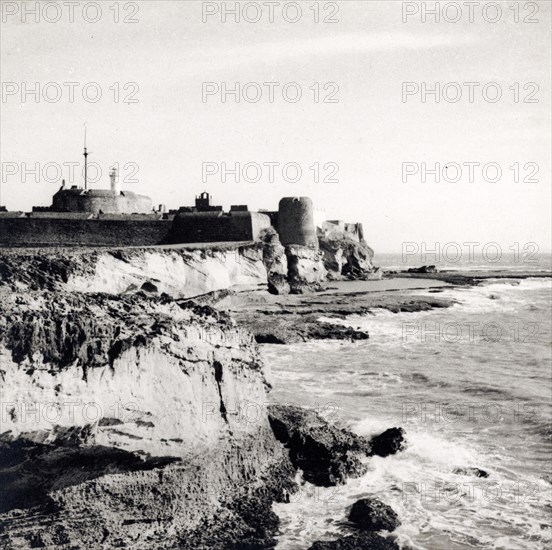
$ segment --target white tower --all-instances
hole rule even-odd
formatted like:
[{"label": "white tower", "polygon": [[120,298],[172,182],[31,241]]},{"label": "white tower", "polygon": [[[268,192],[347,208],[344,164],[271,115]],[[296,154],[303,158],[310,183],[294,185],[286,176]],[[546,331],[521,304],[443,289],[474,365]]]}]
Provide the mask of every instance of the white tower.
[{"label": "white tower", "polygon": [[110,178],[111,186],[111,190],[115,195],[119,195],[120,193],[120,189],[117,172],[116,168],[112,168],[109,174]]}]

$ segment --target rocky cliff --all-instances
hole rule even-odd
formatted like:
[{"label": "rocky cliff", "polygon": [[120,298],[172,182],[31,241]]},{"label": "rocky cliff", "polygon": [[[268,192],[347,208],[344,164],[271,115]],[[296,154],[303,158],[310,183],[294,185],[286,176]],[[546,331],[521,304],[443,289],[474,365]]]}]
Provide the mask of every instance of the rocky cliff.
[{"label": "rocky cliff", "polygon": [[328,273],[329,278],[334,279],[340,279],[344,277],[350,279],[381,279],[382,275],[382,271],[372,265],[372,261],[374,254],[373,250],[369,247],[365,241],[359,241],[354,239],[345,231],[336,229],[319,238],[320,249],[323,257],[323,263]]},{"label": "rocky cliff", "polygon": [[300,293],[318,288],[325,280],[346,277],[352,279],[381,278],[381,273],[372,266],[373,252],[364,242],[360,243],[336,231],[320,239],[320,249],[297,245],[282,246],[277,233],[272,227],[262,231],[259,242],[241,246],[235,244],[203,245],[199,248],[192,249],[182,246],[130,247],[118,248],[6,249],[0,250],[0,286],[16,291],[39,290],[43,289],[76,292],[101,292],[120,294],[142,291],[157,295],[166,294],[174,298],[191,298],[219,291],[264,288],[275,294]]},{"label": "rocky cliff", "polygon": [[[273,498],[282,498],[293,470],[285,451],[275,439],[266,414],[267,375],[250,334],[239,329],[230,318],[208,307],[138,294],[119,298],[100,294],[14,293],[2,296],[0,320],[1,410],[0,445],[0,518],[3,528],[0,537],[1,548],[144,548],[233,548],[234,541],[263,541],[274,528],[270,504]],[[216,528],[204,529],[216,517]],[[249,507],[257,509],[252,516]]]},{"label": "rocky cliff", "polygon": [[0,286],[6,286],[14,290],[38,290],[42,289],[81,292],[102,292],[118,294],[142,291],[159,294],[165,293],[175,298],[189,298],[220,290],[256,287],[267,283],[267,271],[263,262],[263,249],[261,244],[252,244],[247,246],[225,246],[204,248],[192,250],[180,247],[125,248],[117,249],[70,249],[18,252],[4,250],[0,255]]}]

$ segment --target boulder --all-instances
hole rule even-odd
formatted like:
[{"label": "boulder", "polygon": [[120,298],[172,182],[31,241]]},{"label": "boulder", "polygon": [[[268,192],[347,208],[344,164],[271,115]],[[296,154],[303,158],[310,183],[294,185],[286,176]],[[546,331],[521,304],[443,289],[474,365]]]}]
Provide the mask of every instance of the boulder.
[{"label": "boulder", "polygon": [[241,322],[239,326],[245,326],[254,333],[257,342],[263,344],[286,344],[316,340],[347,340],[353,342],[370,338],[368,332],[341,325],[319,321],[319,316],[314,314],[301,316],[280,315],[276,321],[265,315],[254,315],[247,318],[247,324]]},{"label": "boulder", "polygon": [[158,292],[158,288],[155,284],[150,281],[146,281],[141,285],[141,290],[142,290],[149,293],[156,293]]},{"label": "boulder", "polygon": [[430,265],[428,266],[422,266],[418,268],[410,268],[405,272],[410,273],[423,273],[421,274],[430,273],[435,273],[439,272],[435,265]]},{"label": "boulder", "polygon": [[344,483],[347,477],[358,477],[364,474],[368,468],[362,462],[360,457],[369,455],[371,450],[368,440],[349,431],[330,424],[319,416],[316,412],[296,406],[272,405],[269,408],[269,421],[277,439],[287,447],[292,464],[303,471],[304,479],[318,486],[333,486]]},{"label": "boulder", "polygon": [[481,478],[485,478],[489,477],[489,473],[481,469],[474,467],[469,467],[465,468],[461,467],[456,467],[458,468],[454,468],[453,473],[462,475],[473,476]]},{"label": "boulder", "polygon": [[360,529],[370,531],[378,531],[383,530],[392,531],[400,525],[400,522],[395,511],[391,507],[376,499],[370,498],[364,498],[355,502],[352,507],[349,514],[348,519]]},{"label": "boulder", "polygon": [[284,248],[287,257],[288,275],[288,281],[290,285],[292,293],[302,293],[306,291],[315,290],[320,287],[320,283],[326,280],[327,276],[327,272],[322,259],[322,253],[316,249],[299,245],[289,245]]},{"label": "boulder", "polygon": [[384,457],[394,454],[404,448],[405,441],[403,428],[394,427],[386,430],[381,434],[370,439],[371,453],[373,455]]},{"label": "boulder", "polygon": [[289,294],[291,289],[286,277],[278,273],[269,273],[267,278],[268,284],[268,289],[269,293],[276,295],[282,295]]},{"label": "boulder", "polygon": [[366,532],[362,532],[357,534],[343,537],[337,540],[325,542],[319,541],[315,542],[308,550],[399,550],[399,546],[394,542],[378,535],[374,533]]},{"label": "boulder", "polygon": [[303,470],[304,479],[318,486],[332,486],[344,483],[347,477],[358,477],[366,473],[367,467],[360,459],[364,456],[378,456],[385,457],[402,449],[404,445],[404,430],[400,428],[391,428],[370,440],[343,428],[330,424],[314,411],[300,407],[283,405],[270,405],[269,410],[269,421],[276,438],[288,448],[291,461],[294,466]]}]

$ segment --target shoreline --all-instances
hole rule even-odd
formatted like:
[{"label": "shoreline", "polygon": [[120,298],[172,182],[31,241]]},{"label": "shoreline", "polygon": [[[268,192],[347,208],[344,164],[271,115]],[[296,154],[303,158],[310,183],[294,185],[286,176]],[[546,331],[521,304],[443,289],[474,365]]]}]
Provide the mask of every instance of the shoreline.
[{"label": "shoreline", "polygon": [[[420,416],[411,415],[417,419],[427,413],[424,421],[417,424],[412,420],[400,424],[411,437],[411,443],[416,436],[414,429],[419,428],[423,436],[416,440],[417,444],[429,441],[442,444],[438,451],[444,454],[450,450],[477,449],[472,461],[459,458],[457,462],[446,462],[452,466],[447,472],[445,465],[439,463],[441,456],[435,461],[424,456],[422,463],[417,454],[408,455],[409,467],[406,473],[391,474],[388,487],[377,483],[375,491],[373,478],[362,485],[362,490],[351,484],[351,490],[339,501],[343,508],[350,505],[359,497],[375,495],[381,498],[394,508],[407,525],[414,527],[413,518],[418,518],[411,510],[405,511],[393,494],[400,485],[397,480],[408,483],[414,479],[419,487],[422,482],[440,482],[444,479],[453,487],[459,487],[465,483],[470,483],[501,487],[504,491],[504,499],[501,504],[507,501],[506,491],[518,480],[528,483],[526,474],[532,483],[531,470],[515,469],[517,465],[505,475],[501,468],[501,462],[489,459],[485,452],[496,458],[489,449],[494,450],[504,444],[502,439],[491,439],[501,430],[509,432],[507,437],[517,438],[525,440],[539,439],[540,435],[533,432],[534,426],[524,421],[522,426],[515,412],[516,403],[538,408],[533,399],[533,393],[524,393],[519,388],[524,376],[529,380],[534,377],[535,371],[524,373],[525,362],[519,361],[519,371],[514,367],[512,375],[505,377],[502,370],[486,369],[496,355],[501,362],[512,361],[511,355],[516,351],[520,352],[523,340],[515,340],[512,347],[504,346],[509,358],[503,358],[497,343],[495,350],[485,355],[485,350],[489,344],[481,343],[479,349],[472,345],[464,355],[457,348],[444,341],[442,346],[429,344],[420,354],[408,347],[404,354],[409,357],[403,361],[398,357],[401,353],[401,344],[392,344],[394,354],[382,359],[381,355],[388,352],[388,332],[380,331],[378,326],[374,346],[362,344],[357,350],[354,344],[339,346],[334,344],[301,346],[290,346],[281,351],[275,346],[267,348],[267,361],[275,366],[275,387],[282,402],[306,403],[334,414],[339,409],[339,419],[348,423],[356,433],[366,435],[367,432],[357,429],[365,420],[368,424],[375,417],[382,422],[373,424],[386,426],[395,421],[385,414],[391,410],[393,401],[401,403],[400,398],[404,399],[413,407],[419,407]],[[506,297],[518,294],[518,287],[516,283],[526,279],[541,280],[543,283],[535,283],[533,288],[538,289],[542,297],[550,283],[550,275],[546,279],[527,277],[489,277],[493,286],[487,289],[483,286],[478,290],[468,291],[470,286],[477,287],[478,283],[471,285],[447,285],[447,289],[466,289],[464,295],[474,291],[476,303],[481,305],[480,311],[471,308],[472,299],[465,298],[467,307],[457,307],[454,314],[445,312],[435,317],[442,323],[483,322],[499,323],[503,327],[507,326],[503,318],[497,314],[504,305],[508,314],[515,315],[524,310],[524,306],[513,310],[510,300]],[[488,406],[496,411],[500,406],[504,414],[494,432],[495,426],[490,419],[481,419]],[[445,385],[445,381],[452,384],[450,371],[446,375],[442,372],[446,369],[460,369],[458,388]],[[443,524],[443,517],[439,516],[431,532],[436,541],[441,534],[443,545],[450,542],[444,533],[439,534],[439,520]],[[389,315],[381,320],[367,321],[365,326],[383,324],[387,328],[397,324]],[[457,414],[457,406],[467,402],[465,410],[475,406],[474,421],[471,425],[468,413]],[[541,312],[544,306],[543,302],[530,300],[526,302],[529,315],[533,314],[532,309],[537,306]],[[538,490],[538,506],[542,507],[547,502],[541,499],[548,486],[535,485]],[[311,517],[311,511],[304,511],[298,506],[283,516],[287,519],[293,514],[297,515],[304,513]],[[508,504],[504,504],[505,516],[499,520],[501,525],[511,519],[512,508],[508,508]],[[483,431],[485,435],[481,435],[480,439],[465,438],[463,430],[470,436],[472,428],[474,432]],[[444,497],[438,502],[444,505],[449,503],[451,509],[459,503],[453,497],[449,500]],[[532,296],[528,292],[534,285],[521,285],[526,289],[520,291],[519,296]],[[349,526],[339,524],[341,536],[350,535]],[[398,533],[399,540],[406,542],[409,534],[406,529]],[[329,522],[329,514],[315,525],[319,528],[325,528],[324,520]],[[432,414],[435,409],[448,412],[433,419]],[[482,524],[478,523],[474,538],[484,532]],[[510,537],[528,541],[513,529]],[[434,432],[423,424],[433,421],[437,427]],[[532,348],[527,346],[525,357],[533,358]],[[468,517],[472,510],[461,509],[462,518]],[[539,440],[539,453],[549,443]],[[487,305],[482,297],[496,295]],[[511,380],[516,389],[504,388]],[[398,277],[394,281],[405,285],[409,285]],[[297,536],[297,525],[293,523],[293,534]],[[532,318],[517,317],[520,323]],[[406,322],[408,316],[404,315],[398,323]],[[438,428],[447,423],[450,425],[439,432]],[[536,417],[544,414],[539,408],[539,413],[533,416],[531,421]],[[487,371],[487,375],[478,375],[479,370]],[[453,418],[445,416],[454,409]],[[542,526],[543,532],[539,534],[546,540],[545,530]],[[484,501],[482,506],[490,506],[488,501]],[[286,548],[291,548],[288,536]],[[549,479],[543,479],[543,484],[550,483]],[[427,365],[424,361],[425,357],[431,360]],[[482,401],[484,405],[480,409],[476,408]],[[423,534],[416,542],[422,541],[423,548]],[[404,414],[404,409],[398,408],[400,414]],[[427,548],[436,548],[440,546],[432,546],[428,544]],[[420,274],[420,280],[428,277]],[[320,377],[320,389],[316,386]],[[549,430],[543,436],[549,438]],[[278,358],[281,353],[285,361]],[[416,322],[420,321],[419,317],[412,320]],[[458,457],[465,457],[460,451]],[[545,370],[541,376],[547,377]],[[438,466],[434,471],[430,466]],[[421,512],[427,512],[427,508],[423,508]],[[465,421],[466,426],[459,427]],[[385,377],[378,377],[383,372]],[[457,380],[453,373],[452,380]],[[450,442],[450,449],[445,445]],[[308,364],[312,357],[312,365]],[[482,522],[479,515],[477,521]],[[511,404],[512,409],[506,409]],[[334,514],[332,518],[339,517]],[[331,406],[325,405],[331,402]]]},{"label": "shoreline", "polygon": [[491,279],[510,279],[521,280],[535,278],[552,278],[552,271],[545,271],[547,270],[533,272],[528,270],[512,271],[504,269],[489,271],[467,270],[445,270],[434,273],[410,273],[405,271],[400,273],[386,272],[386,275],[392,279],[398,278],[417,279],[428,279],[436,281],[448,282],[452,285],[459,286],[464,286],[468,285],[473,286],[480,284]]},{"label": "shoreline", "polygon": [[[1,469],[6,504],[0,517],[6,531],[0,539],[26,549],[36,544],[54,549],[61,532],[66,550],[78,543],[97,549],[105,542],[81,527],[81,506],[89,506],[88,520],[105,529],[103,536],[145,550],[154,544],[189,550],[239,548],[242,543],[252,549],[271,548],[280,520],[272,509],[273,502],[285,503],[295,491],[298,471],[321,487],[342,485],[348,477],[361,477],[366,461],[402,450],[402,425],[391,423],[370,441],[317,417],[306,407],[280,409],[270,399],[271,384],[257,344],[337,340],[367,340],[368,331],[323,321],[322,317],[342,319],[350,315],[371,315],[381,310],[397,313],[447,309],[458,302],[439,294],[448,289],[473,286],[498,277],[479,277],[472,273],[399,274],[374,280],[338,280],[304,287],[304,293],[270,295],[261,256],[240,257],[240,262],[223,262],[209,256],[174,274],[174,259],[183,259],[181,254],[153,257],[171,262],[146,263],[141,253],[106,255],[110,262],[99,272],[95,257],[66,255],[46,263],[30,254],[3,264],[1,286],[0,342],[5,363],[2,402],[14,403],[0,446],[12,462]],[[27,417],[18,413],[21,392],[37,403],[54,403],[62,412],[68,402],[75,403],[81,416],[54,422],[45,417],[30,432]],[[360,531],[349,541],[353,548],[398,548],[393,532],[388,538]],[[137,409],[131,414],[108,416],[90,424],[85,414],[87,402],[96,402],[102,411],[111,411],[122,398]],[[234,404],[253,401],[263,413],[253,422],[244,422]],[[360,503],[370,514],[397,515],[385,502],[369,501]],[[34,534],[32,516],[36,512],[46,518],[44,533]],[[532,274],[503,273],[502,281],[532,278]],[[337,542],[314,543],[312,549],[341,548]],[[183,296],[191,283],[202,294]],[[217,270],[219,280],[198,278]],[[254,288],[243,289],[245,275]],[[51,463],[51,469],[41,470],[42,463]],[[75,285],[76,275],[85,284]],[[238,267],[244,270],[227,276]],[[121,286],[112,285],[117,276]],[[348,510],[339,511],[344,520]]]},{"label": "shoreline", "polygon": [[[509,280],[526,280],[534,277],[524,272],[517,276],[496,272],[486,278],[463,272],[453,273],[417,274],[397,274],[390,278],[364,281],[333,281],[323,284],[318,292],[304,294],[270,295],[258,290],[228,295],[217,302],[216,306],[228,312],[239,324],[253,333],[258,343],[285,344],[319,340],[364,340],[369,338],[368,332],[322,321],[319,317],[326,317],[342,319],[349,315],[370,315],[379,310],[386,310],[395,313],[414,312],[449,307],[457,303],[452,299],[438,296],[443,290],[480,285],[492,279],[498,279],[505,283]],[[548,273],[538,278],[552,278],[552,273]]]}]

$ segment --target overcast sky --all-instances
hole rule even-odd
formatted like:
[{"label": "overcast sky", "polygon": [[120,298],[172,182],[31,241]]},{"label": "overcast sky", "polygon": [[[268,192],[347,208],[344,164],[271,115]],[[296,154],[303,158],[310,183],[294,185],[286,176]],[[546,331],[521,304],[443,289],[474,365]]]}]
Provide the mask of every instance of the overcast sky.
[{"label": "overcast sky", "polygon": [[[3,86],[1,136],[3,172],[2,203],[10,209],[30,210],[33,205],[47,205],[60,184],[50,172],[37,183],[31,173],[23,183],[20,168],[82,161],[83,123],[87,122],[90,159],[102,165],[104,178],[93,187],[108,187],[107,167],[118,161],[122,178],[130,179],[136,164],[138,183],[122,182],[122,187],[146,194],[171,208],[191,204],[197,193],[207,189],[219,205],[248,204],[251,209],[276,209],[281,196],[308,195],[329,218],[363,222],[367,241],[379,252],[401,251],[402,242],[497,242],[506,248],[515,243],[536,242],[541,250],[550,250],[551,166],[550,104],[551,12],[549,2],[520,3],[519,23],[510,2],[500,2],[503,17],[491,24],[497,10],[474,8],[473,23],[464,5],[459,21],[422,22],[421,5],[397,1],[319,2],[319,17],[336,23],[315,22],[314,0],[299,3],[304,13],[295,24],[284,20],[298,18],[294,7],[282,14],[283,1],[274,6],[274,23],[265,5],[259,22],[235,21],[230,13],[222,23],[221,4],[158,0],[146,2],[100,2],[102,13],[99,22],[93,5],[83,14],[81,2],[70,20],[69,8],[61,2],[38,15],[23,14],[22,2],[2,2],[1,73]],[[421,180],[419,172],[403,180],[403,162],[450,165],[445,172],[454,180],[455,163],[498,163],[503,176],[495,183],[492,168],[484,179],[480,167],[475,167],[473,183],[465,165],[460,182]],[[222,183],[220,172],[201,182],[204,163],[275,163],[273,184],[265,165],[260,182],[236,181],[231,175]],[[250,98],[261,88],[262,98],[256,103],[215,94],[201,100],[204,82],[228,85],[258,83],[247,88]],[[428,96],[424,104],[419,93],[402,98],[403,82],[446,85],[449,101]],[[284,181],[280,165],[296,162],[303,170],[299,182]],[[32,94],[22,97],[24,82],[29,89],[39,83],[41,95],[38,102]],[[285,84],[295,82],[302,91],[301,100],[292,102],[297,86],[288,86],[286,100],[281,93]],[[99,88],[103,97],[96,103],[82,98],[86,83],[90,100]],[[471,104],[465,82],[478,82]],[[265,81],[278,83],[272,104]],[[493,81],[501,87],[502,98],[493,103],[497,86],[482,88]],[[321,163],[318,184],[311,165]],[[403,10],[421,10],[403,21]],[[259,1],[245,15],[252,21]],[[338,166],[334,181],[322,181]],[[74,101],[70,103],[69,82],[74,83]],[[120,23],[114,22],[114,4],[118,6]],[[511,166],[519,162],[519,183]],[[315,83],[319,83],[319,102],[314,101]],[[463,92],[459,101],[453,102],[458,88]],[[63,94],[56,102],[56,84]],[[538,173],[524,183],[538,165]],[[73,183],[83,184],[79,174]]]}]

